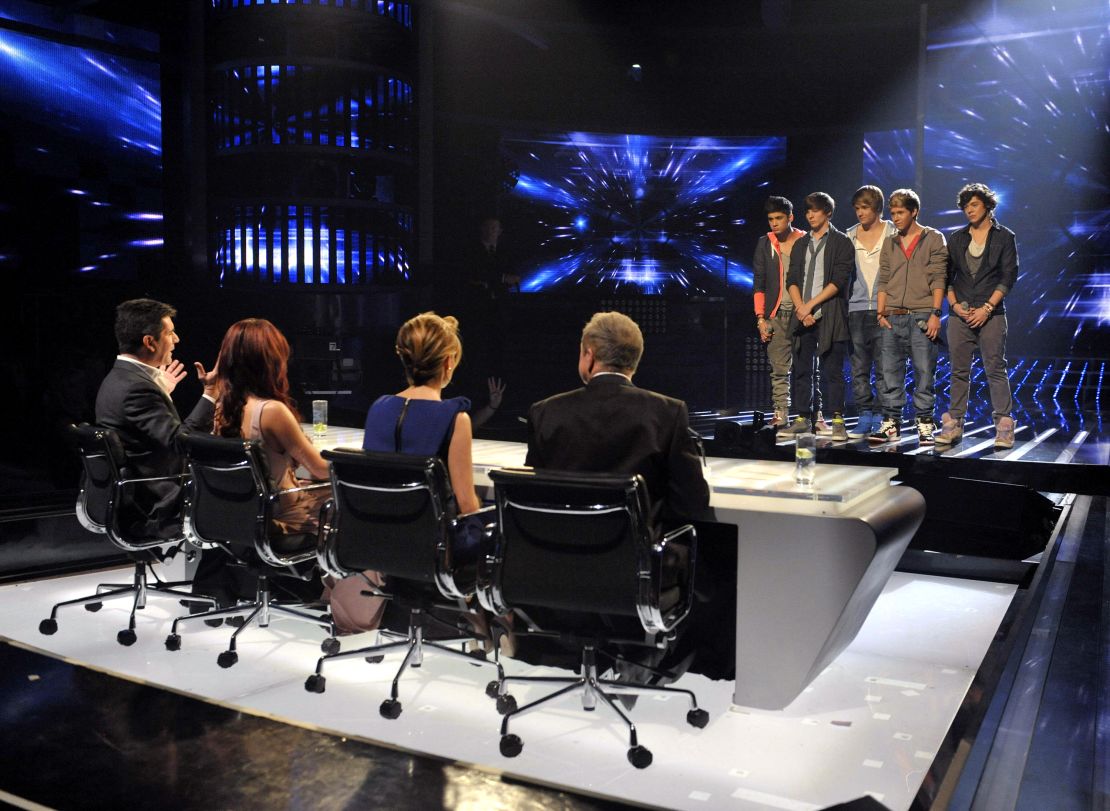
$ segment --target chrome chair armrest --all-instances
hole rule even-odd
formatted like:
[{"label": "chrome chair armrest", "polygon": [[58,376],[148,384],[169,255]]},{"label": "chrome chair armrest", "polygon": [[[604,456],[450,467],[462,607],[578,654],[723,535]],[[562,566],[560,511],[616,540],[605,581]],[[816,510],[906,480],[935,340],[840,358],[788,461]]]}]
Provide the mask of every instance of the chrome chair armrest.
[{"label": "chrome chair armrest", "polygon": [[191,478],[187,472],[182,474],[177,474],[164,476],[148,477],[124,478],[118,479],[115,483],[117,487],[138,483],[142,483],[162,481],[185,481]]},{"label": "chrome chair armrest", "polygon": [[[696,563],[696,530],[692,524],[686,524],[669,532],[652,548],[650,558],[650,571],[641,573],[637,610],[642,625],[647,633],[668,634],[687,616],[692,606],[693,596],[693,580]],[[669,567],[680,566],[685,574],[685,582],[677,581],[673,584],[665,584],[664,579]],[[662,603],[663,593],[670,588],[679,589],[677,602],[665,608]]]},{"label": "chrome chair armrest", "polygon": [[335,552],[333,540],[336,530],[333,524],[336,512],[335,499],[329,498],[320,506],[316,553],[318,564],[325,573],[336,578],[346,577],[350,573],[340,566],[335,558]]},{"label": "chrome chair armrest", "polygon": [[271,502],[276,501],[280,496],[293,493],[317,490],[331,487],[331,481],[315,482],[311,484],[278,490],[270,494],[269,498]]},{"label": "chrome chair armrest", "polygon": [[[472,512],[459,515],[450,521],[446,541],[449,547],[437,562],[436,582],[440,592],[447,598],[465,600],[473,594],[480,574],[481,558],[491,543],[490,539],[496,530],[496,507],[491,505]],[[481,536],[478,541],[478,559],[474,568],[463,581],[458,576],[458,567],[453,564],[448,568],[447,561],[457,561],[459,553],[459,528],[476,518],[482,525]]]}]

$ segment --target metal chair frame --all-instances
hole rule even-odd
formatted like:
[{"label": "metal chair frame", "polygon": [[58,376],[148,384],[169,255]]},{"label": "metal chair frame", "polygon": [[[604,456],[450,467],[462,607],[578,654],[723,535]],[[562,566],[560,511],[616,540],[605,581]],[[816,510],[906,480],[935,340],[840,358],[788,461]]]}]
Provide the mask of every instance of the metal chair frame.
[{"label": "metal chair frame", "polygon": [[[190,581],[161,581],[152,568],[154,562],[171,559],[187,541],[185,533],[169,538],[131,538],[124,534],[119,525],[119,505],[127,488],[137,484],[161,481],[187,481],[185,474],[159,477],[125,477],[120,468],[125,462],[122,449],[112,430],[102,426],[73,426],[71,434],[82,460],[83,472],[75,510],[78,521],[88,531],[106,536],[113,545],[129,555],[134,563],[132,583],[98,583],[95,594],[60,602],[53,606],[49,617],[40,623],[39,631],[48,635],[57,632],[57,613],[61,607],[83,604],[88,612],[99,611],[104,601],[133,595],[127,628],[117,633],[117,642],[128,647],[136,641],[136,612],[146,607],[148,597],[153,595],[215,605],[214,599],[178,589],[192,585]],[[89,506],[90,490],[103,481],[101,494],[106,502],[102,521],[93,516]],[[171,547],[166,554],[158,554],[163,546]],[[148,574],[159,584],[149,584]],[[103,465],[103,471],[96,470],[97,465]]]},{"label": "metal chair frame", "polygon": [[[542,515],[557,515],[589,521],[600,516],[624,515],[634,549],[635,571],[625,574],[636,578],[635,613],[646,635],[641,639],[618,639],[601,630],[596,634],[563,634],[553,630],[531,629],[531,633],[578,643],[582,655],[580,676],[506,676],[498,683],[497,708],[502,714],[500,750],[505,757],[516,757],[524,748],[520,737],[509,732],[512,720],[564,695],[578,693],[583,709],[591,712],[600,704],[612,710],[627,725],[629,736],[628,760],[637,768],[646,768],[652,761],[652,753],[639,744],[635,723],[615,704],[614,695],[675,694],[688,698],[687,724],[700,728],[708,724],[708,713],[698,707],[696,695],[690,690],[653,684],[641,685],[600,677],[597,662],[602,643],[620,642],[665,648],[692,607],[693,589],[688,587],[680,602],[664,610],[661,599],[664,559],[669,546],[683,544],[688,548],[689,578],[692,582],[696,559],[696,529],[688,523],[656,539],[649,518],[649,503],[644,480],[638,475],[582,474],[524,469],[491,470],[490,476],[494,483],[499,531],[493,553],[485,562],[485,581],[479,595],[490,610],[500,613],[515,607],[521,615],[527,616],[527,605],[514,606],[506,596],[503,582],[505,557],[514,541],[506,535],[506,516],[512,511]],[[536,502],[513,496],[514,486],[522,483],[542,487],[550,493],[564,487],[569,494],[576,490],[610,490],[613,497],[602,503],[575,503],[569,496],[563,501]],[[509,682],[564,685],[557,690],[519,707],[508,689]],[[666,673],[641,665],[635,665],[662,677]],[[606,572],[601,575],[610,577],[618,573]]]},{"label": "metal chair frame", "polygon": [[[184,532],[191,542],[203,549],[221,549],[233,559],[248,566],[225,540],[205,537],[198,528],[198,501],[195,469],[200,467],[219,472],[233,472],[249,469],[257,504],[250,543],[264,566],[283,571],[304,580],[298,567],[314,559],[315,549],[308,549],[298,554],[284,555],[274,548],[270,531],[272,510],[281,496],[291,493],[328,488],[331,484],[326,482],[278,490],[273,489],[262,471],[261,450],[257,440],[241,440],[204,437],[200,441],[219,441],[237,445],[243,456],[240,462],[230,465],[219,466],[196,462],[189,451],[192,438],[185,438],[188,464],[193,475],[186,489],[184,520]],[[181,638],[178,632],[180,623],[223,619],[238,626],[230,637],[228,649],[218,655],[217,663],[227,669],[238,661],[237,643],[239,635],[253,624],[265,629],[276,619],[289,619],[314,625],[329,633],[321,645],[321,651],[336,652],[340,646],[329,611],[312,612],[302,603],[283,603],[272,599],[268,572],[258,573],[254,601],[175,618],[165,644],[168,650],[180,650]],[[243,618],[241,624],[230,622],[236,618]]]},{"label": "metal chair frame", "polygon": [[[323,507],[317,555],[322,568],[337,578],[355,575],[362,571],[344,564],[339,555],[344,511],[342,493],[347,490],[403,495],[425,491],[438,533],[428,543],[427,563],[431,580],[442,597],[455,603],[449,608],[463,614],[472,613],[465,600],[471,594],[458,579],[451,546],[457,521],[450,519],[447,509],[449,480],[441,460],[437,458],[346,450],[324,451],[331,468],[333,496]],[[407,633],[394,641],[384,642],[355,650],[325,655],[319,659],[315,672],[306,679],[305,688],[310,692],[324,693],[327,680],[323,674],[325,665],[346,659],[363,658],[372,663],[381,662],[387,652],[404,649],[404,656],[391,684],[390,697],[382,702],[378,711],[385,718],[394,719],[400,716],[399,681],[407,669],[421,667],[428,649],[478,665],[490,665],[496,668],[497,679],[486,684],[486,693],[492,698],[505,674],[494,646],[494,661],[447,646],[464,643],[473,637],[462,636],[449,642],[427,640],[425,634],[429,619],[439,621],[421,605],[410,605]],[[337,472],[335,462],[377,466],[401,470],[403,481],[390,485],[375,485],[345,480],[342,472]],[[386,599],[396,599],[396,590],[377,587],[368,581],[368,592]],[[493,515],[493,507],[478,511],[482,515]],[[390,631],[378,630],[379,637],[393,635]],[[373,543],[375,539],[367,538],[366,543]]]}]

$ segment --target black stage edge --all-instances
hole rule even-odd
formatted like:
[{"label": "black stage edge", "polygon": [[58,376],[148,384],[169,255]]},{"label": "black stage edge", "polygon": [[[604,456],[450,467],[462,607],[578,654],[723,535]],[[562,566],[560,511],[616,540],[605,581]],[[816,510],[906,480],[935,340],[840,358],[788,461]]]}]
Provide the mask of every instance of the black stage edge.
[{"label": "black stage edge", "polygon": [[58,809],[91,808],[165,809],[262,808],[387,808],[399,811],[431,811],[465,806],[570,811],[615,811],[633,806],[502,779],[497,774],[258,717],[165,690],[128,681],[25,649],[0,641],[0,752],[0,792],[7,792],[6,802],[22,801]]}]

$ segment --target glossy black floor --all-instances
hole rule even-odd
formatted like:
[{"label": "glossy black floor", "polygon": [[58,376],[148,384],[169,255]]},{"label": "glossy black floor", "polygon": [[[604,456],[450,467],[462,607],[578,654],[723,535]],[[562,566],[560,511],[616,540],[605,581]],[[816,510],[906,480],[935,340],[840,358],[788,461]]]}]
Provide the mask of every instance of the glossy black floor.
[{"label": "glossy black floor", "polygon": [[32,808],[31,803],[58,809],[317,809],[376,808],[421,811],[458,808],[605,811],[631,807],[538,787],[504,782],[498,775],[261,718],[153,687],[137,684],[0,642],[0,803]]}]

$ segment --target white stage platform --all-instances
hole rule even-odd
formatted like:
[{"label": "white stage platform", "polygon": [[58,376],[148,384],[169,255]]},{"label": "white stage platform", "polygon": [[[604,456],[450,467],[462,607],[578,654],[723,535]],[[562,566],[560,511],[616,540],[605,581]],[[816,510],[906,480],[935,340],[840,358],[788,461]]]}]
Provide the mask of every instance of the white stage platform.
[{"label": "white stage platform", "polygon": [[[44,637],[36,628],[57,601],[91,593],[97,583],[130,580],[128,569],[0,586],[0,637],[69,661],[262,716],[508,774],[521,779],[646,806],[680,809],[816,809],[869,794],[893,810],[908,808],[955,715],[1014,594],[1014,586],[895,573],[854,642],[784,711],[752,710],[731,706],[734,685],[687,674],[677,685],[694,690],[711,720],[701,731],[685,724],[686,702],[680,698],[641,698],[631,715],[643,744],[655,754],[652,767],[636,770],[626,760],[626,728],[603,709],[585,714],[570,697],[517,719],[512,728],[525,742],[521,756],[506,760],[498,751],[500,716],[482,690],[494,669],[428,656],[422,669],[406,674],[399,687],[404,713],[393,722],[379,717],[378,705],[387,695],[400,655],[373,666],[356,659],[329,667],[326,694],[306,693],[303,680],[313,671],[323,635],[298,622],[277,622],[268,629],[249,629],[239,636],[239,664],[225,671],[215,663],[232,629],[188,624],[180,651],[169,652],[162,645],[178,605],[157,597],[138,616],[136,645],[122,648],[114,637],[127,623],[127,601],[108,602],[98,614],[75,607],[60,611],[58,633]],[[546,669],[505,660],[507,673],[536,674]],[[541,686],[513,689],[520,704],[542,694]],[[373,634],[342,638],[344,650],[371,643]]]}]

